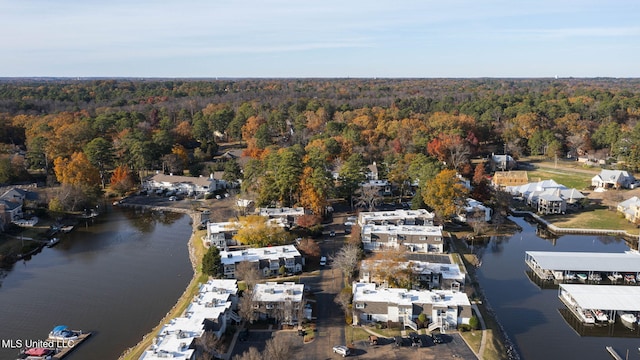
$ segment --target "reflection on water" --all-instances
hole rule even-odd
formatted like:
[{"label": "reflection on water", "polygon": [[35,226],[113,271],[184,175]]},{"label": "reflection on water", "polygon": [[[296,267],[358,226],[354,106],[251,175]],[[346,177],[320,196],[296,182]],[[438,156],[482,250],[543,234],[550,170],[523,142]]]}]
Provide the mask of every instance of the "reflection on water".
[{"label": "reflection on water", "polygon": [[[116,359],[125,349],[136,344],[146,333],[152,329],[175,303],[186,287],[193,274],[188,255],[187,243],[191,232],[190,219],[182,214],[145,212],[145,213],[116,208],[95,219],[80,222],[70,234],[61,234],[61,242],[53,248],[45,248],[29,261],[17,263],[5,273],[0,293],[0,340],[42,340],[55,325],[63,324],[75,329],[94,332],[92,336],[64,359]],[[0,348],[0,359],[14,359],[17,353],[16,349]]]},{"label": "reflection on water", "polygon": [[607,323],[585,324],[578,319],[567,307],[558,309],[559,312],[568,325],[580,336],[585,337],[615,337],[636,338],[640,338],[640,328],[636,326],[634,329],[630,329],[618,321],[611,323]]},{"label": "reflection on water", "polygon": [[484,241],[474,239],[473,248],[482,265],[477,269],[478,280],[485,296],[502,327],[517,349],[523,359],[610,359],[610,355],[605,351],[605,346],[612,346],[622,354],[628,349],[638,349],[638,340],[637,336],[616,325],[599,329],[581,329],[575,330],[558,309],[566,309],[564,305],[558,298],[557,286],[550,284],[539,285],[531,276],[527,275],[528,267],[525,262],[525,251],[623,252],[629,249],[629,245],[621,238],[603,236],[569,235],[544,239],[537,235],[537,224],[531,224],[521,218],[510,218],[523,230],[511,236],[493,237]]}]

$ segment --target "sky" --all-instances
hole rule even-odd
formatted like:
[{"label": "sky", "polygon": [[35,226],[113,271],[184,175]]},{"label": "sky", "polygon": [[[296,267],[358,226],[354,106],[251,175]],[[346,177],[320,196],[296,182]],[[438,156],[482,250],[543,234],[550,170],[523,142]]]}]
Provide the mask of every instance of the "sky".
[{"label": "sky", "polygon": [[640,77],[640,1],[636,0],[401,0],[389,1],[367,0],[173,0],[0,0],[0,77],[52,77],[291,78],[374,78],[579,77]]}]

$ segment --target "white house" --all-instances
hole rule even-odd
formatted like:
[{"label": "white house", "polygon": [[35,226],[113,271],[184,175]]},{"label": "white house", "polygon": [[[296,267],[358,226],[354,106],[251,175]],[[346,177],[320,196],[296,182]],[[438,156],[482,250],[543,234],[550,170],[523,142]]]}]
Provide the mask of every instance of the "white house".
[{"label": "white house", "polygon": [[397,288],[388,288],[378,287],[373,283],[354,283],[352,288],[353,294],[353,320],[355,325],[360,324],[380,321],[385,322],[389,321],[401,323],[417,330],[415,321],[421,313],[425,314],[431,323],[429,327],[430,331],[438,327],[446,329],[455,328],[461,324],[468,324],[472,314],[470,302],[465,292],[455,292],[448,290],[409,290]]},{"label": "white house", "polygon": [[419,261],[404,261],[400,262],[389,259],[381,260],[362,260],[360,267],[360,277],[359,281],[365,283],[387,284],[387,279],[394,277],[398,274],[410,274],[412,283],[416,284],[419,283],[421,287],[429,289],[437,288],[454,291],[460,291],[461,287],[465,285],[466,274],[461,271],[459,266],[455,264],[445,263],[438,263]]},{"label": "white house", "polygon": [[372,225],[368,224],[361,227],[361,238],[365,250],[372,251],[378,251],[386,249],[398,249],[402,247],[411,252],[436,253],[444,253],[444,245],[442,227],[438,226],[404,225]]},{"label": "white house", "polygon": [[492,214],[492,209],[486,206],[482,203],[476,200],[471,198],[467,198],[465,206],[460,209],[456,217],[459,221],[463,222],[478,221],[482,221],[487,222],[491,220]]},{"label": "white house", "polygon": [[155,338],[152,345],[140,356],[140,360],[150,360],[171,358],[175,359],[194,360],[196,355],[194,341],[205,333],[205,328],[210,329],[219,339],[225,331],[230,320],[238,323],[242,320],[234,311],[237,305],[237,295],[238,289],[236,280],[229,280],[213,279],[201,285],[199,292],[184,312],[183,316],[172,319],[164,325]]},{"label": "white house", "polygon": [[255,264],[259,269],[262,275],[266,277],[277,275],[281,266],[285,266],[287,272],[294,273],[301,272],[304,265],[304,259],[297,249],[294,245],[285,245],[281,246],[277,246],[261,248],[249,248],[244,250],[228,251],[220,251],[220,255],[223,268],[223,277],[229,279],[235,278],[235,271],[238,263],[245,261]]},{"label": "white house", "polygon": [[635,179],[633,175],[626,171],[618,170],[610,170],[602,169],[600,174],[596,175],[591,179],[591,183],[593,187],[600,188],[629,188],[635,185]]},{"label": "white house", "polygon": [[640,223],[640,200],[637,196],[633,196],[633,197],[621,202],[617,205],[617,211],[622,213],[627,220],[635,224]]},{"label": "white house", "polygon": [[433,225],[435,214],[424,209],[408,210],[403,210],[397,209],[399,210],[367,212],[360,212],[358,215],[358,224],[361,226],[370,224],[381,225],[386,225],[390,224],[399,225]]},{"label": "white house", "polygon": [[172,191],[181,191],[188,194],[195,194],[204,195],[212,193],[220,188],[217,181],[212,176],[208,177],[199,177],[179,176],[171,174],[167,175],[158,173],[144,182],[143,187],[150,191],[163,191],[167,190]]},{"label": "white house", "polygon": [[[299,315],[302,310],[303,302],[304,284],[297,284],[293,282],[275,283],[277,282],[268,282],[256,284],[252,292],[253,310],[258,313],[260,318],[264,319],[269,318],[273,318],[284,324],[293,325],[299,321]],[[310,319],[311,315],[307,312],[304,316]]]}]

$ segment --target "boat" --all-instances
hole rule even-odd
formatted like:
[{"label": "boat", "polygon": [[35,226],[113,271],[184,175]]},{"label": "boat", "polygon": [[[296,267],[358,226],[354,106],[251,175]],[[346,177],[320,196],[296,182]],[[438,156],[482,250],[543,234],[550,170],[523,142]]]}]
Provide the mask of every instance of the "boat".
[{"label": "boat", "polygon": [[593,281],[594,281],[598,282],[602,280],[600,273],[593,273],[588,276],[588,280]]},{"label": "boat", "polygon": [[583,282],[585,282],[587,279],[587,274],[583,273],[579,273],[576,275],[579,280]]},{"label": "boat", "polygon": [[593,312],[595,317],[597,321],[605,322],[608,321],[608,317],[606,313],[604,311],[600,310],[594,310]]},{"label": "boat", "polygon": [[40,347],[34,348],[29,348],[22,351],[17,359],[20,360],[49,360],[53,359],[55,354],[57,353],[55,349],[44,348]]},{"label": "boat", "polygon": [[612,274],[607,276],[610,281],[612,282],[616,282],[622,278],[622,275],[618,274],[619,273],[614,273]]},{"label": "boat", "polygon": [[635,284],[636,282],[635,275],[631,274],[625,274],[624,276],[624,280],[626,283],[630,283]]},{"label": "boat", "polygon": [[59,325],[55,327],[49,334],[49,340],[58,340],[63,341],[76,340],[82,335],[82,331],[72,330],[68,329],[67,325]]},{"label": "boat", "polygon": [[635,314],[628,312],[624,312],[620,311],[619,314],[622,324],[631,329],[635,328],[636,322],[637,322],[637,318]]},{"label": "boat", "polygon": [[51,238],[47,243],[46,246],[50,248],[54,246],[59,243],[60,239],[56,237],[53,237],[55,238]]},{"label": "boat", "polygon": [[61,231],[64,233],[68,233],[74,229],[74,226],[72,225],[66,225],[68,226],[64,226],[60,228],[60,232]]},{"label": "boat", "polygon": [[595,319],[593,313],[589,310],[587,310],[577,309],[582,320],[585,324],[593,324],[595,323]]},{"label": "boat", "polygon": [[576,275],[573,273],[567,272],[565,275],[565,279],[568,280],[574,280],[576,279]]}]

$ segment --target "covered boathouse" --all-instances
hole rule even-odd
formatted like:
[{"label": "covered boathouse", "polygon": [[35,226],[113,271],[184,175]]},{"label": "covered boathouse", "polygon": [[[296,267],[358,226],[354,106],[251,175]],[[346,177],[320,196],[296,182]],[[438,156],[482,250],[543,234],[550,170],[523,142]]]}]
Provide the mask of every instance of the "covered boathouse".
[{"label": "covered boathouse", "polygon": [[640,280],[640,254],[636,251],[629,251],[622,253],[571,252],[525,251],[525,262],[537,276],[544,280],[554,280],[560,282],[578,280],[578,281],[599,283],[601,282],[615,284],[634,284]]},{"label": "covered boathouse", "polygon": [[640,287],[632,286],[600,285],[559,284],[558,297],[577,318],[586,324],[592,324],[599,321],[604,322],[613,322],[618,318],[626,326],[630,328],[635,328],[638,320],[637,315],[640,311]]}]

